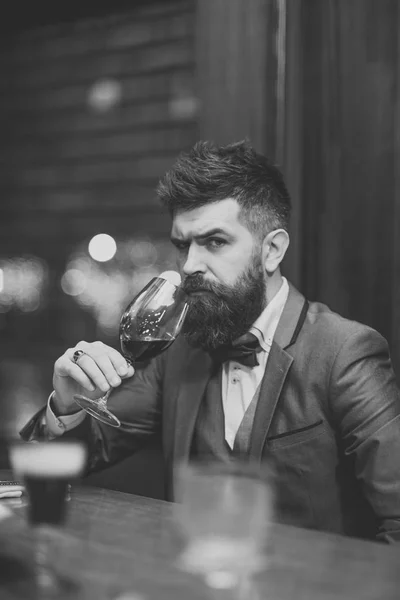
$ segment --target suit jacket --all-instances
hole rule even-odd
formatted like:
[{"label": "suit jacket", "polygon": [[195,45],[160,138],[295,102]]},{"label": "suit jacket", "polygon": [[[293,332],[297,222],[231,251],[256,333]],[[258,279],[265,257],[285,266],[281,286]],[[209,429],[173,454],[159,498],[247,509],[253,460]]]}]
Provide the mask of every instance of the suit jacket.
[{"label": "suit jacket", "polygon": [[[380,532],[400,530],[400,395],[392,368],[387,343],[376,331],[364,325],[343,318],[320,303],[310,303],[292,286],[273,341],[255,414],[248,457],[256,461],[266,459],[273,467],[276,479],[277,520],[296,525],[362,537],[373,537]],[[132,453],[154,434],[161,434],[168,481],[167,498],[173,500],[172,469],[175,462],[188,460],[197,413],[211,372],[212,362],[208,354],[200,349],[191,349],[182,336],[164,353],[136,372],[113,393],[108,404],[123,422],[123,430],[108,427],[90,418],[65,436],[82,436],[89,444],[91,470],[105,467]],[[26,439],[35,439],[42,435],[39,412],[20,433]]]}]

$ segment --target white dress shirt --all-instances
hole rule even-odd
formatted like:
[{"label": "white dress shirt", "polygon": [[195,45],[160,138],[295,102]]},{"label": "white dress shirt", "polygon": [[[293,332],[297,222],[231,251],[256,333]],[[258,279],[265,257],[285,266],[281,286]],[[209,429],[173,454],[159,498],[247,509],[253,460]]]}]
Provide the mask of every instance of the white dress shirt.
[{"label": "white dress shirt", "polygon": [[[225,422],[225,438],[230,447],[233,448],[234,440],[243,417],[258,387],[261,383],[265,370],[274,335],[288,297],[289,287],[286,278],[282,277],[282,284],[279,290],[249,330],[258,338],[262,350],[257,355],[259,363],[256,367],[247,367],[235,361],[230,361],[223,364],[222,383],[222,397]],[[56,437],[80,424],[86,416],[86,412],[82,410],[70,415],[56,417],[50,406],[51,394],[48,401],[45,419],[50,439]]]}]

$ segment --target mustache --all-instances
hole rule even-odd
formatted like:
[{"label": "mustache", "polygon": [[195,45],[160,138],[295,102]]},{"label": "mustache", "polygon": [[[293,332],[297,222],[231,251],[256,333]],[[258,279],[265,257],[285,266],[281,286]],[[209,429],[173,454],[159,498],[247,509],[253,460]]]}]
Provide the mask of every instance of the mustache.
[{"label": "mustache", "polygon": [[200,274],[194,274],[196,275],[189,276],[185,279],[182,286],[184,291],[189,294],[194,292],[203,291],[210,292],[220,297],[225,297],[227,290],[229,293],[229,288],[223,284],[219,284],[208,281]]}]

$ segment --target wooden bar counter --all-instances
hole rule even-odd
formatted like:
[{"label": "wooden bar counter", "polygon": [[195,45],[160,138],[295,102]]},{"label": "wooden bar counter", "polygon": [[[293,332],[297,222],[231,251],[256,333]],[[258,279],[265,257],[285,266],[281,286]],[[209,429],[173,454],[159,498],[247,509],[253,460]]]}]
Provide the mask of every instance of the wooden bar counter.
[{"label": "wooden bar counter", "polygon": [[[182,540],[174,520],[172,504],[148,498],[87,486],[73,486],[68,506],[68,518],[55,545],[53,559],[59,571],[74,582],[75,586],[65,598],[96,600],[188,600],[213,599],[213,594],[197,577],[180,571],[175,565],[182,546]],[[400,544],[389,545],[352,539],[281,525],[273,525],[270,537],[271,554],[264,570],[256,576],[256,587],[259,599],[272,600],[373,600],[400,599]],[[0,500],[0,600],[28,600],[39,597],[35,591],[29,566],[32,562],[32,535],[26,523],[27,498]],[[234,598],[224,591],[220,598]],[[1,514],[10,510],[9,516]]]}]

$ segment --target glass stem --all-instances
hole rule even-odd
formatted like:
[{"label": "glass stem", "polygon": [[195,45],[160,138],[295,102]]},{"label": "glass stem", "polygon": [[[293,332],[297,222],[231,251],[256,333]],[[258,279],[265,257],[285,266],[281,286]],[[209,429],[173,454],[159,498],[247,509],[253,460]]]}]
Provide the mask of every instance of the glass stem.
[{"label": "glass stem", "polygon": [[103,396],[98,399],[98,404],[101,408],[106,409],[107,407],[107,403],[112,390],[112,388],[110,388]]}]

